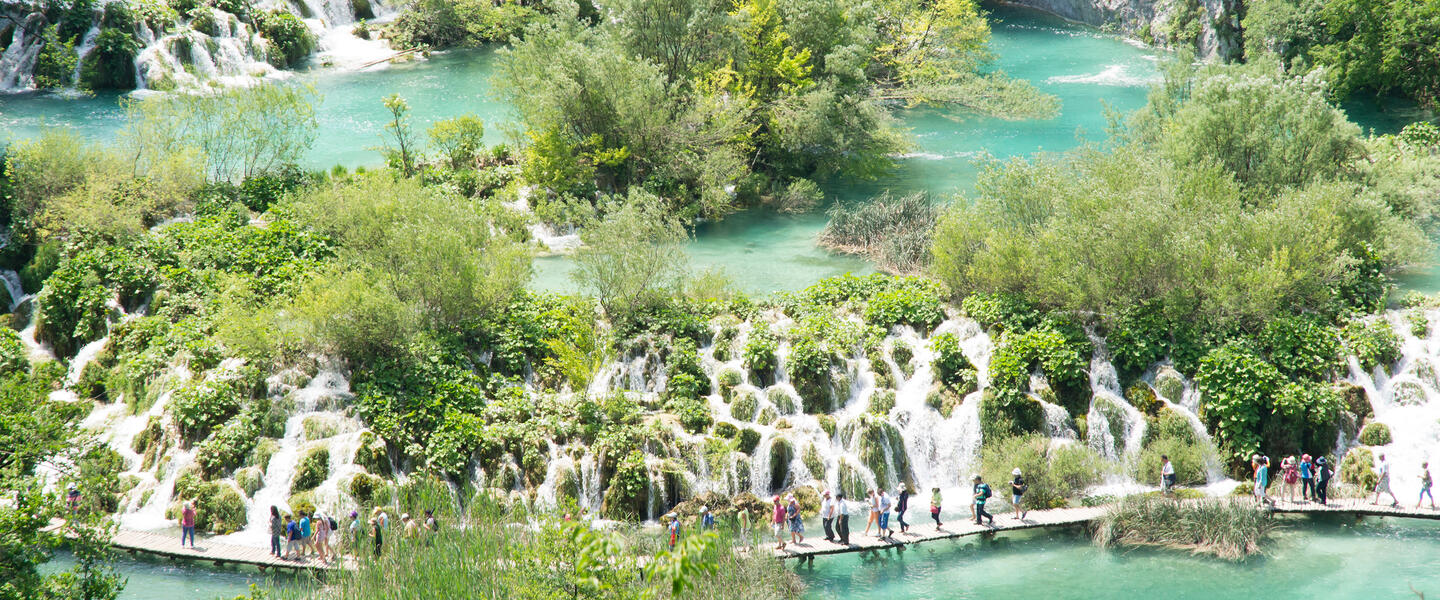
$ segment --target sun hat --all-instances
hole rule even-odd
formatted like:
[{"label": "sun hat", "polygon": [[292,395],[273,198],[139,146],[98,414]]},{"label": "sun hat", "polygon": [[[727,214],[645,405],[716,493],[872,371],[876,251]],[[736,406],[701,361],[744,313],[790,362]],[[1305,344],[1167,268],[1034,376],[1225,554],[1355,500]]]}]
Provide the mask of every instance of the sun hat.
[{"label": "sun hat", "polygon": [[709,510],[708,506],[702,506],[700,510],[702,513],[706,512],[710,511]]},{"label": "sun hat", "polygon": [[352,519],[358,518],[359,514],[358,515],[358,511],[352,510],[349,515]]},{"label": "sun hat", "polygon": [[401,520],[408,520],[411,518],[409,514],[410,513],[403,513],[401,517]]},{"label": "sun hat", "polygon": [[1021,469],[1017,467],[1013,469],[1012,474],[1018,476],[1022,474]]}]

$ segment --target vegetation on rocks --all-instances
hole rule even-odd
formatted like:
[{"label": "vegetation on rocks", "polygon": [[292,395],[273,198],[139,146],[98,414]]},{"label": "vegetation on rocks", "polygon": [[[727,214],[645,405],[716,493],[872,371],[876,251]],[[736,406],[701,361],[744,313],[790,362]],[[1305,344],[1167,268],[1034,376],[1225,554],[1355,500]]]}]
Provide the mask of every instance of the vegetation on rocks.
[{"label": "vegetation on rocks", "polygon": [[1151,496],[1133,496],[1121,500],[1092,525],[1094,541],[1101,546],[1155,546],[1188,550],[1196,554],[1206,554],[1229,560],[1239,560],[1261,551],[1270,534],[1276,526],[1271,516],[1250,502],[1233,499],[1214,499],[1179,502]]}]

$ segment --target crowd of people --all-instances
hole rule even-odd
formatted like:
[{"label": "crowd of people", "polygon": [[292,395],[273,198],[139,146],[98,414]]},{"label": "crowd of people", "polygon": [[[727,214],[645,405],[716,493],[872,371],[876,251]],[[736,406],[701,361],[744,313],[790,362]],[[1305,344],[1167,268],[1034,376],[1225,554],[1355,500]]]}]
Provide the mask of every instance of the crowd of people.
[{"label": "crowd of people", "polygon": [[[1275,499],[1269,495],[1269,489],[1277,476],[1281,491],[1279,496],[1293,503],[1298,489],[1300,502],[1314,502],[1325,506],[1329,500],[1329,487],[1335,475],[1334,469],[1324,456],[1316,457],[1303,453],[1298,457],[1291,455],[1282,459],[1277,471],[1272,472],[1271,457],[1256,453],[1251,456],[1252,480],[1252,495],[1258,502],[1273,504]],[[1373,468],[1375,476],[1372,492],[1371,504],[1381,504],[1382,495],[1388,497],[1390,507],[1398,508],[1402,505],[1392,490],[1392,466],[1384,453],[1380,453]],[[1419,470],[1420,489],[1415,508],[1421,508],[1428,499],[1431,510],[1436,508],[1432,494],[1433,480],[1427,462],[1421,462]],[[1161,478],[1168,493],[1173,483],[1173,468],[1165,458]]]},{"label": "crowd of people", "polygon": [[[367,535],[373,545],[373,555],[381,556],[391,516],[383,507],[374,507],[368,519],[363,519],[358,511],[350,510],[346,524],[318,510],[297,510],[293,514],[284,512],[273,504],[270,508],[270,555],[283,560],[308,560],[312,557],[323,565],[328,565],[340,559],[341,554],[336,548],[341,546],[351,557],[358,557],[366,543]],[[409,513],[403,513],[400,519],[401,537],[431,543],[429,537],[439,532],[440,526],[433,510],[426,509],[422,520],[413,519]],[[195,548],[194,537],[198,509],[192,500],[182,505],[178,520],[182,533],[182,547]]]}]

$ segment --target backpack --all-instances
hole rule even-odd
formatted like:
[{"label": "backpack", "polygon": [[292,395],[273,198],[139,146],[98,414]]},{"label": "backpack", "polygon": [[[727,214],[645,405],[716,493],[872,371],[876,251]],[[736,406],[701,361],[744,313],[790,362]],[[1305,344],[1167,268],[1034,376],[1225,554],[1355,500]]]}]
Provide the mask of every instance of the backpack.
[{"label": "backpack", "polygon": [[981,490],[981,496],[982,500],[987,500],[991,497],[992,493],[990,486],[985,483],[980,484]]},{"label": "backpack", "polygon": [[339,525],[337,521],[334,517],[328,517],[328,521],[331,531],[339,531]]}]

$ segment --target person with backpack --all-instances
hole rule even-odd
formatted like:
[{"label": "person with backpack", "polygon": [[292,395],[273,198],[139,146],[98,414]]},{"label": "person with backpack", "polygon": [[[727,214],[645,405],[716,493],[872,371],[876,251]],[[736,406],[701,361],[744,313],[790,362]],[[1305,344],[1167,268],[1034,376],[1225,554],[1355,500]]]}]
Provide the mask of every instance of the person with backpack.
[{"label": "person with backpack", "polygon": [[300,530],[297,522],[290,515],[286,515],[285,522],[286,540],[287,540],[284,559],[289,560],[294,560],[299,558]]},{"label": "person with backpack", "polygon": [[277,506],[272,505],[270,511],[271,515],[270,518],[271,550],[271,555],[277,558],[282,558],[281,540],[286,534],[284,524]]},{"label": "person with backpack", "polygon": [[331,525],[331,521],[327,516],[322,513],[317,513],[313,519],[314,533],[313,546],[322,564],[328,564],[330,558],[329,554],[329,538],[332,530]]},{"label": "person with backpack", "polygon": [[1285,457],[1282,461],[1281,468],[1283,486],[1284,492],[1289,502],[1295,502],[1295,492],[1298,486],[1299,480],[1299,471],[1297,459],[1293,455]]},{"label": "person with backpack", "polygon": [[1327,460],[1323,455],[1316,459],[1315,464],[1316,498],[1322,506],[1327,505],[1327,492],[1328,484],[1333,476],[1333,471],[1328,465]]},{"label": "person with backpack", "polygon": [[1433,483],[1431,475],[1428,468],[1428,462],[1422,462],[1421,486],[1422,486],[1416,508],[1419,509],[1423,500],[1428,496],[1430,500],[1430,507],[1433,511],[1436,508],[1431,490]]},{"label": "person with backpack", "polygon": [[1022,511],[1022,502],[1023,496],[1028,489],[1028,485],[1023,477],[1021,469],[1017,467],[1012,470],[1013,479],[1011,483],[1012,491],[1012,505],[1014,509],[1016,520],[1023,520],[1026,515],[1028,515],[1028,510]]},{"label": "person with backpack", "polygon": [[701,511],[701,526],[702,530],[708,531],[713,529],[715,525],[715,517],[707,506],[702,506]]},{"label": "person with backpack", "polygon": [[942,524],[940,517],[941,514],[942,498],[941,492],[939,487],[933,487],[930,505],[930,512],[935,523],[937,532],[941,530]]},{"label": "person with backpack", "polygon": [[975,514],[975,520],[976,524],[984,524],[981,520],[987,520],[989,525],[993,527],[994,517],[985,511],[985,504],[992,495],[992,491],[989,485],[983,481],[979,474],[975,474],[972,479],[974,483],[973,487],[974,493],[974,499],[973,503]]}]

